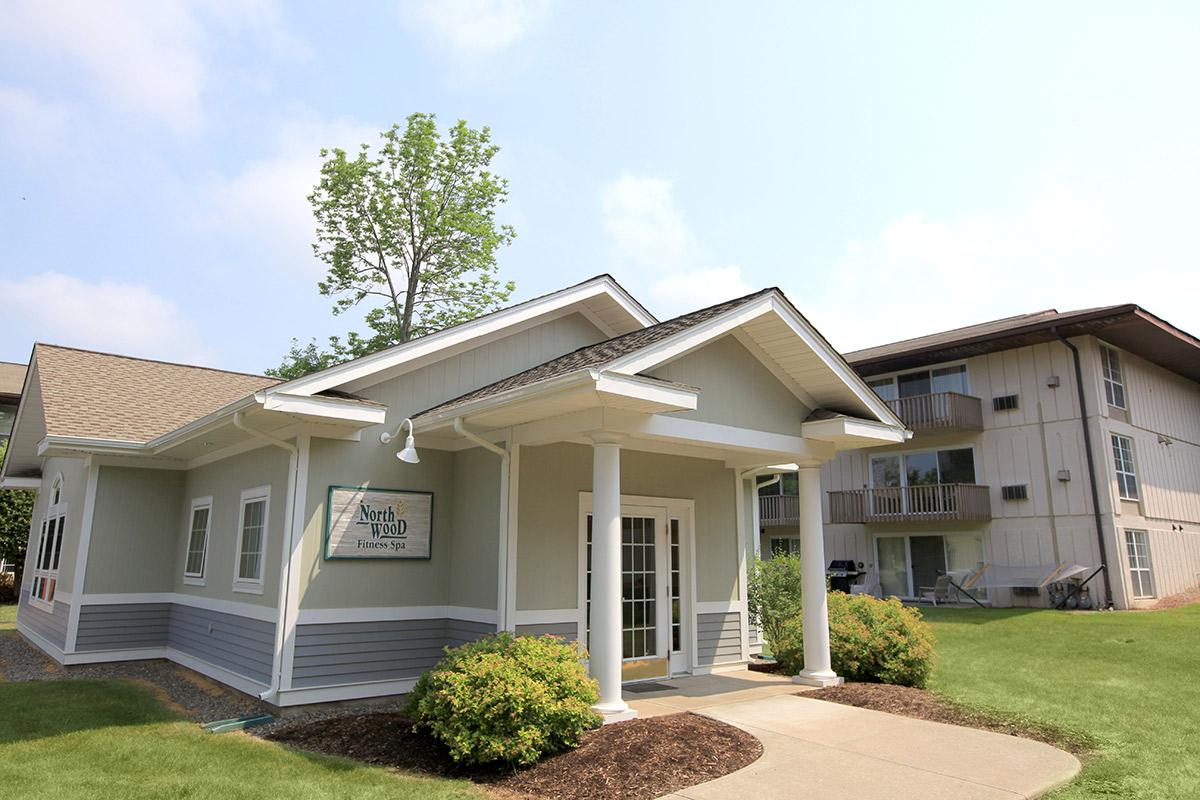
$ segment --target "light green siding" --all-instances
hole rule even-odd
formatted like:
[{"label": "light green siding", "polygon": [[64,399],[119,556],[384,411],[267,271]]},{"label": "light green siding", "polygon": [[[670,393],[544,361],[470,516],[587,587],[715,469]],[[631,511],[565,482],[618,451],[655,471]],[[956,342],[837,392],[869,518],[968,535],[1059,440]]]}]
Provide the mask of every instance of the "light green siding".
[{"label": "light green siding", "polygon": [[674,415],[707,422],[799,436],[801,425],[811,410],[802,403],[756,357],[731,335],[727,335],[691,353],[649,372],[654,377],[694,386],[701,390],[697,410]]},{"label": "light green siding", "polygon": [[99,470],[95,506],[85,579],[86,593],[120,593],[170,592],[174,587],[174,576],[180,553],[179,511],[185,475],[179,471],[101,466]]},{"label": "light green siding", "polygon": [[479,448],[457,452],[454,457],[454,483],[452,495],[452,528],[447,545],[451,555],[449,597],[450,605],[477,608],[495,608],[497,598],[499,497],[501,460],[497,455]]},{"label": "light green siding", "polygon": [[[364,432],[361,443],[314,439],[311,449],[301,575],[302,608],[376,607],[448,604],[449,568],[452,556],[454,453],[426,449],[421,451],[421,463],[413,466],[396,460],[397,445],[382,445],[374,429]],[[433,517],[430,559],[324,560],[324,517],[328,488],[332,485],[360,486],[433,492]]]},{"label": "light green siding", "polygon": [[[576,608],[578,599],[579,493],[592,491],[592,451],[588,446],[571,443],[522,448],[520,457],[517,609],[524,610]],[[734,472],[718,461],[621,450],[621,494],[695,500],[696,585],[698,601],[729,601],[737,598],[737,539]]]},{"label": "light green siding", "polygon": [[[279,447],[266,446],[191,470],[185,475],[180,505],[176,513],[172,542],[175,558],[171,567],[176,592],[268,606],[277,606],[282,549],[282,544],[287,534],[284,529],[287,500],[290,454]],[[265,485],[271,486],[266,542],[263,595],[233,591],[241,496],[243,490]],[[183,583],[182,561],[191,500],[208,496],[213,497],[205,585],[195,586]]]}]

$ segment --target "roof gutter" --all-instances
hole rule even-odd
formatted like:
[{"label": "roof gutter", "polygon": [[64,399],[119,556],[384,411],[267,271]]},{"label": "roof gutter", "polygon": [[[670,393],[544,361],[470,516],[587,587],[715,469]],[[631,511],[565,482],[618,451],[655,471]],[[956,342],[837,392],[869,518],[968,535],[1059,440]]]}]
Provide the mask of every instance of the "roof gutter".
[{"label": "roof gutter", "polygon": [[1113,603],[1110,575],[1107,565],[1106,543],[1103,528],[1102,517],[1099,506],[1099,495],[1096,476],[1095,463],[1089,428],[1086,395],[1084,388],[1080,354],[1077,347],[1058,331],[1058,327],[1052,327],[1051,331],[1072,353],[1079,406],[1081,414],[1081,423],[1095,524],[1101,564],[1107,607],[1112,609]]},{"label": "roof gutter", "polygon": [[[502,631],[510,629],[510,622],[507,618],[508,598],[510,591],[508,584],[509,538],[509,491],[511,467],[510,449],[502,448],[466,428],[462,420],[462,416],[453,419],[453,429],[457,433],[478,446],[498,456],[500,460],[498,531],[499,554],[498,558],[497,629]],[[512,448],[511,431],[507,441],[508,448]]]},{"label": "roof gutter", "polygon": [[[259,694],[259,699],[270,702],[278,695],[282,681],[284,636],[288,627],[285,619],[289,605],[289,601],[291,561],[290,554],[292,547],[284,548],[280,596],[280,613],[276,627],[276,640],[271,680],[267,689]],[[290,453],[289,495],[288,500],[289,509],[285,529],[289,534],[289,539],[293,536],[295,527],[294,522],[298,507],[304,499],[297,497],[300,462],[299,448],[294,444],[271,436],[246,425],[241,411],[235,411],[233,417],[234,427],[273,446],[283,449]]]}]

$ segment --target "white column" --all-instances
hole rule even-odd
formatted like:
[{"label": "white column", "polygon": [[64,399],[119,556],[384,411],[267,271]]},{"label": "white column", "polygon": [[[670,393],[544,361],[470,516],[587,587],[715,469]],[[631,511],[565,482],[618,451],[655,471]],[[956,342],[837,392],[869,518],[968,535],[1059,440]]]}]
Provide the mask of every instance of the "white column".
[{"label": "white column", "polygon": [[620,447],[616,440],[596,437],[593,444],[592,549],[590,652],[590,672],[599,684],[600,699],[594,708],[604,715],[605,722],[612,722],[637,716],[623,700],[621,690],[622,642],[621,531],[620,482]]},{"label": "white column", "polygon": [[817,686],[828,686],[841,683],[842,679],[836,676],[831,667],[821,494],[820,466],[816,465],[802,465],[798,471],[799,495],[799,524],[802,568],[804,669],[793,678],[796,683]]}]

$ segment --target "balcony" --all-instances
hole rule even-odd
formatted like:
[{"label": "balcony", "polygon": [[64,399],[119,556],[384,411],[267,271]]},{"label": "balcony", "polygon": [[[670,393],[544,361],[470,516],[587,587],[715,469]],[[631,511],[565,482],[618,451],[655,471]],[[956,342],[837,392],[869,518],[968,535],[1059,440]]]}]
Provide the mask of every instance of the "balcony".
[{"label": "balcony", "polygon": [[954,392],[941,392],[905,397],[884,402],[915,432],[935,431],[939,432],[978,431],[983,429],[982,405],[979,398]]},{"label": "balcony", "polygon": [[931,522],[936,521],[987,521],[991,519],[989,487],[975,484],[933,484],[904,487],[889,487],[829,492],[831,523]]},{"label": "balcony", "polygon": [[760,519],[760,524],[764,526],[799,525],[799,499],[797,495],[771,495],[759,497]]}]

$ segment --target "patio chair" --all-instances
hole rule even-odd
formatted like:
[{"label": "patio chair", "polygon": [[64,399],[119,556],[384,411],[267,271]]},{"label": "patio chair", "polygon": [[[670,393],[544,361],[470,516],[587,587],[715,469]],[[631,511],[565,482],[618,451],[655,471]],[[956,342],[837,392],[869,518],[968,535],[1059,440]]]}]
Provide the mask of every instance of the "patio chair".
[{"label": "patio chair", "polygon": [[853,595],[865,594],[877,598],[881,596],[880,581],[878,573],[873,572],[867,573],[863,583],[850,585],[850,593]]},{"label": "patio chair", "polygon": [[952,602],[952,596],[957,602],[957,590],[952,588],[950,575],[941,575],[936,578],[934,586],[919,587],[918,596],[919,601],[930,601],[935,607],[941,602]]}]

